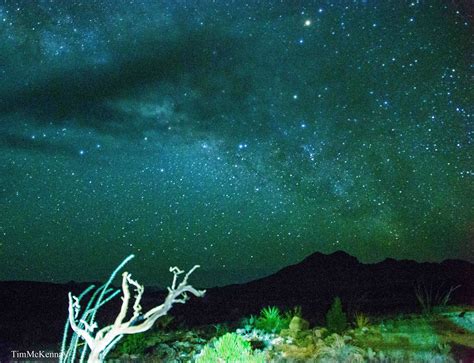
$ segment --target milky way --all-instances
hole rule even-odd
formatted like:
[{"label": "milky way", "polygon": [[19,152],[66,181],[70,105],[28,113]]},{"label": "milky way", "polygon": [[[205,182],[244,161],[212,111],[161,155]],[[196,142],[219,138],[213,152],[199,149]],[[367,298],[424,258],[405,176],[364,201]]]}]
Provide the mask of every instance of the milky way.
[{"label": "milky way", "polygon": [[1,161],[0,278],[54,281],[101,279],[128,253],[138,254],[132,269],[142,282],[153,283],[170,264],[188,267],[199,262],[204,268],[196,277],[203,284],[237,282],[261,276],[298,261],[313,252],[343,250],[368,263],[388,257],[435,261],[451,258],[472,259],[473,183],[472,61],[471,54],[472,13],[461,1],[250,1],[103,1],[7,1],[0,5],[0,75]]}]

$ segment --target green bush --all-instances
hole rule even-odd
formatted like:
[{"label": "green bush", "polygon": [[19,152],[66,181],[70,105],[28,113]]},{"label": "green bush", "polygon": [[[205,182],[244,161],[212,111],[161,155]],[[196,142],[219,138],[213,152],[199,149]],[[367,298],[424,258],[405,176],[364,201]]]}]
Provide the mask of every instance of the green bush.
[{"label": "green bush", "polygon": [[251,348],[250,343],[244,340],[241,336],[234,333],[227,333],[219,338],[213,343],[208,343],[196,358],[196,363],[212,363],[221,362],[244,363],[265,363],[265,354],[262,352],[254,352]]},{"label": "green bush", "polygon": [[341,299],[338,297],[336,297],[331,307],[326,315],[326,324],[329,331],[335,333],[340,334],[346,330],[347,326],[347,318],[345,313],[343,312],[342,307]]}]

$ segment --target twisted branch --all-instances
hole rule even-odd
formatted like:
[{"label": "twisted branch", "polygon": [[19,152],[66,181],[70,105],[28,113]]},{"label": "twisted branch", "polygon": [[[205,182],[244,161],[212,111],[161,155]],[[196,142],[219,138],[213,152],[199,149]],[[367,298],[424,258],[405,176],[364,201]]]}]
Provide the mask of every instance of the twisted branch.
[{"label": "twisted branch", "polygon": [[[171,267],[169,271],[173,273],[173,279],[170,287],[168,287],[168,294],[163,304],[157,306],[142,315],[142,308],[140,303],[144,292],[144,286],[133,280],[128,272],[122,273],[122,302],[120,310],[113,324],[100,329],[93,337],[93,331],[97,328],[97,324],[94,319],[98,308],[102,306],[105,302],[110,301],[110,297],[103,302],[99,301],[94,309],[86,309],[82,319],[78,318],[81,308],[79,303],[80,299],[69,293],[69,308],[68,320],[74,332],[84,340],[91,351],[88,361],[95,363],[103,361],[106,355],[110,350],[120,339],[123,335],[140,333],[149,330],[160,317],[166,315],[175,303],[184,303],[189,299],[188,292],[198,297],[204,296],[205,290],[198,290],[188,284],[188,278],[200,265],[196,265],[184,275],[183,280],[179,283],[179,276],[185,272],[177,267]],[[134,292],[132,309],[134,309],[129,320],[125,321],[129,309],[131,297],[130,286],[133,286]],[[120,267],[134,256],[129,256],[119,267]],[[107,289],[104,288],[100,297],[103,298]],[[108,285],[112,281],[109,278]],[[114,270],[115,275],[118,269]]]}]

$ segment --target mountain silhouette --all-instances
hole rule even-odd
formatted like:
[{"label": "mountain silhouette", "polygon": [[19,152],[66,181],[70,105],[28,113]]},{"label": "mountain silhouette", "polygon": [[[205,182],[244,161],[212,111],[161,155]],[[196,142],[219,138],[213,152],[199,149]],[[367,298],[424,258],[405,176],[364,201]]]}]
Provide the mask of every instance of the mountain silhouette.
[{"label": "mountain silhouette", "polygon": [[360,311],[373,314],[416,312],[419,307],[414,291],[415,285],[419,284],[433,291],[433,295],[446,293],[450,287],[461,286],[451,295],[451,302],[457,304],[474,304],[474,264],[460,260],[447,260],[440,263],[421,263],[410,260],[397,260],[389,258],[375,264],[363,264],[356,258],[342,251],[338,251],[328,255],[317,252],[312,254],[297,264],[288,266],[269,276],[242,284],[209,289],[203,299],[194,300],[181,308],[186,316],[189,309],[200,314],[190,313],[188,318],[200,322],[238,319],[241,315],[257,314],[263,306],[275,305],[283,309],[302,306],[304,315],[315,323],[321,323],[326,312],[336,296],[341,298],[345,309],[350,315]]}]

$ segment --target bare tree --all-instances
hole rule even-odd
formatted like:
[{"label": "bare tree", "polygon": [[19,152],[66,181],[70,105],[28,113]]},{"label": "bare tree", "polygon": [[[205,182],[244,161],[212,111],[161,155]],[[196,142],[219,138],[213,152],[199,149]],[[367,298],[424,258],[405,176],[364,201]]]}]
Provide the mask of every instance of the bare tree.
[{"label": "bare tree", "polygon": [[[157,319],[167,314],[175,303],[185,303],[188,298],[188,292],[198,297],[204,296],[205,290],[197,290],[188,284],[188,278],[199,266],[195,266],[185,274],[183,279],[179,282],[179,276],[185,272],[175,267],[171,267],[169,271],[173,273],[172,285],[168,289],[168,294],[163,304],[155,307],[143,314],[140,303],[145,288],[134,280],[128,272],[123,272],[121,290],[114,290],[108,287],[118,272],[135,255],[130,255],[115,269],[106,283],[95,291],[81,316],[81,309],[80,302],[86,294],[93,290],[94,286],[90,287],[77,297],[69,293],[68,319],[65,327],[61,351],[60,363],[76,362],[76,355],[81,338],[85,343],[79,361],[83,362],[88,348],[90,353],[87,361],[91,363],[102,362],[107,354],[124,335],[144,332],[150,329]],[[99,308],[118,295],[122,290],[122,305],[114,323],[97,331],[98,326],[95,317]],[[67,350],[67,333],[70,327],[74,332]],[[133,301],[130,319],[126,318],[130,309],[131,301]],[[132,299],[130,289],[131,285],[135,293]]]}]

